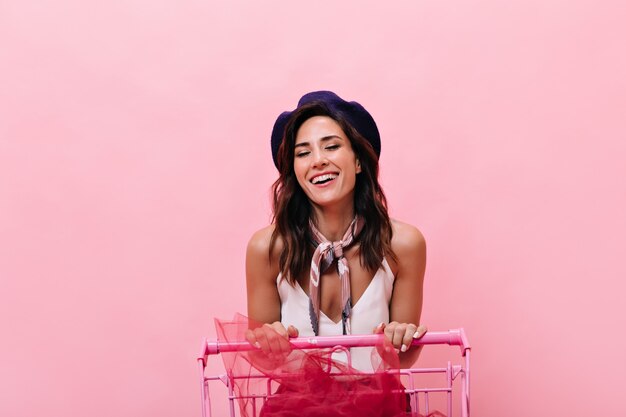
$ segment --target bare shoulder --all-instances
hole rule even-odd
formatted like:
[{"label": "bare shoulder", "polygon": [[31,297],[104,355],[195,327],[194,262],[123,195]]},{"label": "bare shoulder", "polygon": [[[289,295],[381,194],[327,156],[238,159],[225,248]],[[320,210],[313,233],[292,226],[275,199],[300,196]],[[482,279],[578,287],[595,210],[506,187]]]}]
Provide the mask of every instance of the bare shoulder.
[{"label": "bare shoulder", "polygon": [[268,253],[270,245],[271,237],[274,230],[274,225],[269,225],[255,232],[251,237],[248,243],[248,250],[255,252],[261,252]]},{"label": "bare shoulder", "polygon": [[268,263],[277,259],[283,247],[282,239],[278,237],[272,250],[271,259],[270,258],[270,248],[272,235],[275,229],[274,225],[270,225],[255,232],[251,237],[248,243],[247,250],[247,257],[256,261],[256,262],[260,262],[264,261]]},{"label": "bare shoulder", "polygon": [[393,235],[391,243],[392,248],[398,257],[420,255],[425,254],[426,248],[426,244],[424,236],[415,226],[396,220],[392,220],[392,225]]},{"label": "bare shoulder", "polygon": [[426,243],[423,235],[417,228],[407,223],[395,220],[392,220],[392,228],[393,234],[391,244],[396,259],[387,259],[393,272],[396,277],[405,276],[407,271],[420,275],[420,270],[422,275],[425,268],[426,260]]}]

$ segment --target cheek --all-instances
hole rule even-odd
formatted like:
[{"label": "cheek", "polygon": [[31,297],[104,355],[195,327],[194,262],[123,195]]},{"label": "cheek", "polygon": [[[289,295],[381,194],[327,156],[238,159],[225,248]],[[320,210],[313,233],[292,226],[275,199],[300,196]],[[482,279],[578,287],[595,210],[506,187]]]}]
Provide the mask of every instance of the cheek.
[{"label": "cheek", "polygon": [[302,187],[305,180],[305,175],[306,173],[300,165],[299,167],[298,162],[294,163],[294,174],[297,181],[300,186]]}]

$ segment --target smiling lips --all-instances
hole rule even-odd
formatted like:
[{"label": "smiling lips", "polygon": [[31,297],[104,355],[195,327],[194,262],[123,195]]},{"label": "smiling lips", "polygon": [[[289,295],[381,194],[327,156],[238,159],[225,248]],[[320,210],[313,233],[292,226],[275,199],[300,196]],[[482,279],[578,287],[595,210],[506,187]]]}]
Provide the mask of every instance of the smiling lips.
[{"label": "smiling lips", "polygon": [[310,181],[312,183],[316,185],[322,185],[327,183],[333,180],[338,177],[338,174],[334,173],[324,173],[313,177]]}]

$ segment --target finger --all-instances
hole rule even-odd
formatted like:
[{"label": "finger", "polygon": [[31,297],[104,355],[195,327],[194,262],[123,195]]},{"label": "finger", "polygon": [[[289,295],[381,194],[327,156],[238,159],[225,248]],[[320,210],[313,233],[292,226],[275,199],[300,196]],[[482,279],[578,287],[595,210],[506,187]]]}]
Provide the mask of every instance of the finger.
[{"label": "finger", "polygon": [[393,346],[398,352],[402,342],[402,337],[404,333],[404,329],[399,323],[395,322],[391,322],[385,327],[384,332],[386,338]]},{"label": "finger", "polygon": [[383,328],[384,336],[391,342],[393,338],[393,334],[396,326],[397,324],[396,322],[392,322],[388,324]]},{"label": "finger", "polygon": [[276,322],[271,326],[275,330],[278,337],[277,340],[279,347],[279,351],[281,355],[288,354],[292,350],[290,344],[288,340],[295,329],[295,337],[298,333],[297,330],[294,326],[290,325],[288,330],[281,322]]},{"label": "finger", "polygon": [[273,326],[269,324],[265,324],[263,327],[263,331],[267,341],[268,351],[269,354],[272,355],[280,353],[282,349],[281,346],[281,340],[284,340],[286,336],[279,335]]},{"label": "finger", "polygon": [[383,333],[383,332],[385,328],[385,324],[386,323],[382,322],[374,328],[372,332],[374,334],[378,334]]},{"label": "finger", "polygon": [[419,325],[413,336],[414,339],[418,339],[422,337],[427,331],[427,326],[423,325]]},{"label": "finger", "polygon": [[284,338],[288,338],[288,332],[287,330],[281,322],[275,322],[270,325],[268,325],[271,330],[272,330],[278,335]]},{"label": "finger", "polygon": [[406,327],[402,340],[401,352],[405,352],[410,348],[411,344],[414,339],[414,335],[418,328],[415,324],[410,323]]},{"label": "finger", "polygon": [[268,354],[271,352],[269,341],[265,330],[263,326],[254,330],[255,346],[262,350],[263,353]]},{"label": "finger", "polygon": [[404,324],[400,324],[396,326],[394,330],[392,343],[397,350],[398,350],[402,347],[404,336],[406,332],[406,327],[408,327]]},{"label": "finger", "polygon": [[[392,341],[394,329],[397,324],[395,321],[390,323],[381,325],[374,329],[377,330],[384,335],[384,339],[381,347],[385,354],[393,352],[393,348]],[[383,356],[383,354],[380,355]]]},{"label": "finger", "polygon": [[267,334],[269,343],[270,345],[271,353],[275,355],[279,358],[284,358],[287,354],[291,352],[291,346],[288,340],[289,336],[288,331],[280,322],[276,322],[271,325],[268,325],[266,334]]},{"label": "finger", "polygon": [[[387,342],[385,338],[381,338],[383,339],[378,342],[377,342],[375,347],[378,353],[384,361],[384,355],[386,354],[385,350],[385,346]],[[375,334],[379,334],[383,336],[385,335],[383,334],[386,324],[382,322],[372,329],[372,333]]]},{"label": "finger", "polygon": [[247,329],[245,335],[246,339],[249,343],[257,348],[260,348],[261,346],[257,340],[256,336],[253,330],[251,329]]},{"label": "finger", "polygon": [[294,338],[299,336],[299,330],[292,325],[290,325],[287,330],[288,334],[288,335],[290,338]]}]

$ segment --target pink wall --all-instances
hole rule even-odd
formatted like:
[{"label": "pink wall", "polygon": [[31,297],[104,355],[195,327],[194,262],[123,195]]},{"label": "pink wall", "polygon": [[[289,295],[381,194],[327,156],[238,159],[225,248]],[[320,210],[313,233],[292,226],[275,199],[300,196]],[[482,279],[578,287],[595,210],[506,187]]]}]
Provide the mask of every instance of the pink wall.
[{"label": "pink wall", "polygon": [[624,300],[626,212],[626,86],[625,7],[622,1],[405,1],[384,8],[380,2],[327,2],[315,7],[279,2],[235,2],[118,0],[107,2],[15,0],[0,2],[0,330],[0,416],[198,416],[199,398],[194,360],[202,335],[214,335],[212,319],[245,310],[243,263],[246,238],[269,220],[268,189],[275,176],[267,143],[276,113],[293,106],[302,92],[325,88],[361,102],[374,114],[383,136],[382,173],[393,216],[420,226],[430,243],[424,320],[432,330],[465,326],[474,348],[473,416],[625,416],[622,390],[626,345]]}]

